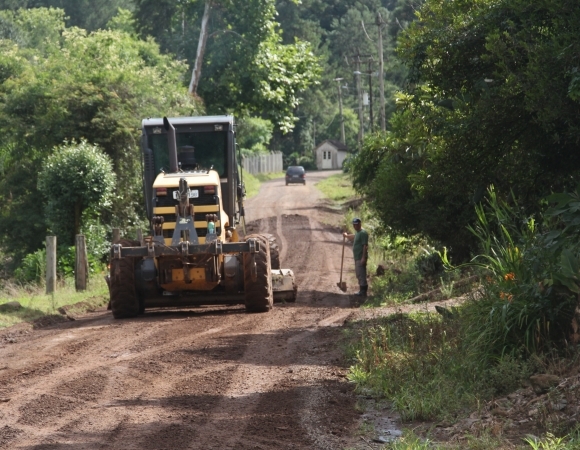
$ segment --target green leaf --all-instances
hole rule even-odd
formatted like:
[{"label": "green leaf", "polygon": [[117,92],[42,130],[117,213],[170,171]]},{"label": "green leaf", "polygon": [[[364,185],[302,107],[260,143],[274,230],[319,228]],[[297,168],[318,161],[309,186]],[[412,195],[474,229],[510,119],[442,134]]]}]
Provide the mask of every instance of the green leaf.
[{"label": "green leaf", "polygon": [[577,274],[580,265],[576,257],[569,249],[562,250],[561,259],[561,267],[564,269],[565,273],[569,274],[573,276]]}]

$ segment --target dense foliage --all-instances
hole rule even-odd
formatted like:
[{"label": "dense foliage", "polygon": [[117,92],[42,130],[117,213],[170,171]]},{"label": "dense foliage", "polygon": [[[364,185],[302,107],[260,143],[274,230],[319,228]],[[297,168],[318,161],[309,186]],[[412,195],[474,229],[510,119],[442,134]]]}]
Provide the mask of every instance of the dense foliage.
[{"label": "dense foliage", "polygon": [[512,190],[517,201],[529,215],[537,212],[542,198],[549,193],[574,187],[580,170],[578,146],[580,130],[577,125],[580,112],[577,68],[578,36],[580,29],[580,11],[575,2],[566,0],[531,2],[519,0],[452,2],[429,0],[418,13],[418,20],[399,40],[399,55],[409,68],[412,83],[407,92],[398,96],[399,112],[392,120],[390,133],[367,142],[359,161],[354,164],[355,182],[361,191],[373,195],[373,207],[394,231],[410,234],[420,232],[445,244],[460,258],[466,258],[476,245],[463,230],[475,220],[474,205],[484,197],[487,186],[493,183],[499,196],[505,196]]},{"label": "dense foliage", "polygon": [[[319,70],[318,62],[308,42],[299,40],[283,44],[276,21],[275,0],[252,0],[242,2],[232,1],[209,2],[211,6],[207,46],[202,63],[200,84],[197,92],[203,99],[209,113],[219,113],[232,112],[239,116],[253,114],[269,119],[285,132],[292,129],[295,121],[294,112],[300,101],[300,93],[318,78]],[[148,0],[135,0],[136,8],[135,15],[142,37],[152,36],[160,42],[163,49],[185,59],[193,66],[195,59],[205,1],[163,2]]]},{"label": "dense foliage", "polygon": [[510,354],[544,352],[554,348],[565,348],[568,343],[576,343],[580,341],[575,315],[580,289],[577,276],[580,268],[580,236],[576,227],[580,217],[578,205],[579,193],[577,189],[570,194],[554,194],[547,199],[553,204],[540,216],[542,220],[538,222],[532,218],[522,216],[521,212],[498,198],[493,188],[489,188],[486,207],[480,205],[477,209],[477,223],[471,230],[479,240],[482,253],[469,264],[485,268],[481,298],[466,307],[467,322],[471,324],[467,332],[470,343],[480,354],[496,356],[506,353]]},{"label": "dense foliage", "polygon": [[111,158],[118,182],[111,212],[105,219],[109,225],[128,227],[142,221],[141,174],[139,146],[140,122],[143,117],[170,114],[193,114],[201,111],[180,82],[185,66],[171,57],[160,54],[157,45],[151,41],[143,41],[125,32],[107,30],[88,33],[81,29],[65,27],[63,12],[58,10],[32,9],[15,12],[0,11],[0,46],[2,50],[0,58],[0,128],[2,136],[0,152],[0,242],[5,250],[18,257],[41,247],[47,229],[40,194],[37,188],[37,175],[45,159],[65,140],[85,141],[98,145]]},{"label": "dense foliage", "polygon": [[80,233],[82,215],[88,211],[97,216],[111,207],[111,202],[116,181],[110,158],[106,155],[96,146],[83,141],[79,143],[66,144],[59,148],[45,160],[38,177],[38,189],[46,200],[45,215],[49,230],[57,236],[59,242],[64,244],[73,245],[75,235]]},{"label": "dense foliage", "polygon": [[[255,0],[241,3],[233,0],[211,1],[207,46],[203,61],[197,99],[187,95],[186,90],[195,58],[205,0],[170,2],[142,0],[101,0],[92,2],[61,0],[0,0],[0,110],[2,139],[0,145],[0,244],[5,253],[18,259],[41,247],[45,233],[54,228],[44,215],[36,176],[48,156],[66,140],[98,145],[111,160],[118,180],[110,210],[103,212],[98,226],[106,230],[115,225],[127,229],[141,224],[142,210],[139,145],[139,123],[142,117],[201,113],[203,103],[206,113],[235,113],[240,120],[239,137],[244,153],[283,150],[286,162],[314,167],[311,150],[324,139],[340,139],[336,77],[342,77],[345,128],[350,149],[357,146],[358,120],[353,55],[358,52],[376,57],[377,28],[374,24],[376,12],[380,10],[385,20],[385,49],[387,73],[387,94],[403,81],[405,70],[392,58],[394,41],[400,30],[407,26],[418,4],[410,0],[321,1]],[[365,109],[365,128],[371,129]],[[376,105],[378,83],[373,84]],[[366,60],[362,58],[361,69],[367,70]],[[364,89],[366,75],[360,78]],[[375,107],[375,126],[379,116]]]},{"label": "dense foliage", "polygon": [[[379,129],[378,32],[375,15],[380,11],[383,21],[383,44],[385,64],[385,89],[387,118],[394,110],[393,92],[404,85],[406,78],[406,69],[394,55],[394,48],[398,35],[414,18],[414,11],[419,8],[424,0],[335,0],[331,1],[317,0],[305,0],[298,2],[287,0],[278,0],[276,6],[285,42],[291,42],[297,37],[311,42],[320,58],[322,66],[322,78],[320,84],[307,90],[304,95],[305,101],[298,107],[298,120],[294,133],[283,136],[276,133],[273,145],[287,154],[295,152],[310,157],[312,149],[326,139],[340,140],[340,118],[338,104],[338,85],[335,79],[342,78],[340,82],[344,107],[344,120],[346,132],[346,143],[351,151],[356,151],[359,126],[357,84],[359,80],[361,91],[369,92],[369,78],[372,85],[373,109],[373,123],[371,127],[369,105],[363,107],[365,133]],[[356,55],[360,55],[360,81],[355,73],[357,69]]]},{"label": "dense foliage", "polygon": [[58,8],[63,9],[66,13],[66,20],[67,26],[76,26],[91,31],[104,28],[112,17],[116,15],[119,8],[131,9],[133,5],[133,0],[0,0],[0,10],[16,10],[22,8]]},{"label": "dense foliage", "polygon": [[[435,307],[437,312],[403,313],[353,324],[352,365],[349,376],[366,395],[370,392],[388,399],[404,420],[444,420],[459,418],[491,399],[520,390],[534,372],[562,374],[570,367],[574,374],[577,369],[577,346],[580,341],[580,317],[577,313],[580,264],[580,186],[568,193],[553,194],[546,199],[544,211],[538,215],[538,220],[524,215],[520,209],[499,198],[493,187],[488,190],[485,202],[476,207],[477,222],[470,230],[480,244],[481,253],[463,268],[480,274],[480,280],[465,301]],[[409,295],[401,299],[382,287],[378,277],[372,280],[374,297],[379,297],[386,292],[389,301],[409,301]],[[565,419],[544,424],[562,434],[569,430]]]}]

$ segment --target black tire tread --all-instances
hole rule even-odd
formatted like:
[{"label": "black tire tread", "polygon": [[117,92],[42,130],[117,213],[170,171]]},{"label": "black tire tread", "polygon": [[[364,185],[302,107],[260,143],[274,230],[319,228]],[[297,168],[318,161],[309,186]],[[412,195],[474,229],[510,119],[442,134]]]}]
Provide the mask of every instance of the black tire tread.
[{"label": "black tire tread", "polygon": [[277,270],[281,268],[280,257],[280,252],[278,244],[275,235],[265,233],[261,235],[268,239],[269,243],[270,252],[271,270]]},{"label": "black tire tread", "polygon": [[255,256],[257,274],[257,278],[254,282],[251,277],[252,261],[251,253],[243,253],[244,281],[245,303],[246,310],[250,312],[267,312],[273,307],[273,295],[271,279],[271,270],[269,240],[265,236],[257,234],[253,234],[246,237],[246,241],[251,238],[259,240],[260,246],[260,250]]},{"label": "black tire tread", "polygon": [[[124,258],[120,259],[115,259],[111,261],[110,270],[110,303],[113,316],[116,319],[121,319],[135,317],[139,314],[139,301],[135,287],[135,259],[131,258]],[[123,246],[133,246],[140,244],[136,241],[124,240],[120,242]]]}]

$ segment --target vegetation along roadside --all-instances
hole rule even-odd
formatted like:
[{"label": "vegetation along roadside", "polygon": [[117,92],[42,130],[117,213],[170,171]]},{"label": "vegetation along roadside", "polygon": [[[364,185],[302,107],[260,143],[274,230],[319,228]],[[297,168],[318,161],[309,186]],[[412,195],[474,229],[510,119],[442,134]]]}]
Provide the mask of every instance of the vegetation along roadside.
[{"label": "vegetation along roadside", "polygon": [[[490,448],[540,448],[571,449],[580,446],[580,434],[576,419],[580,397],[580,362],[577,351],[578,336],[577,294],[580,290],[575,275],[579,266],[576,250],[580,244],[577,228],[573,225],[578,218],[576,204],[580,191],[549,196],[545,202],[550,205],[537,220],[524,216],[489,188],[486,204],[477,207],[478,223],[470,230],[481,243],[482,253],[471,262],[452,268],[443,251],[441,261],[449,269],[478,274],[480,281],[453,306],[438,307],[432,312],[411,311],[394,296],[393,303],[398,306],[385,316],[351,322],[346,331],[346,356],[352,362],[349,378],[357,387],[358,392],[387,402],[414,431],[406,433],[404,440],[385,448]],[[382,284],[374,283],[374,297],[392,295]]]},{"label": "vegetation along roadside", "polygon": [[[106,273],[105,266],[102,261],[91,258],[90,264],[91,268],[88,290],[76,292],[74,284],[74,247],[62,247],[58,248],[61,254],[58,261],[58,273],[59,281],[56,294],[45,295],[44,276],[44,269],[46,262],[46,253],[43,249],[26,256],[12,279],[3,281],[0,285],[0,329],[24,322],[40,324],[54,322],[58,317],[72,319],[74,315],[105,306],[109,299],[109,293],[104,277]],[[254,176],[244,171],[244,181],[247,187],[247,197],[256,195],[262,183],[271,179],[283,178],[284,173],[261,174]],[[108,250],[108,243],[104,241],[103,246]]]}]

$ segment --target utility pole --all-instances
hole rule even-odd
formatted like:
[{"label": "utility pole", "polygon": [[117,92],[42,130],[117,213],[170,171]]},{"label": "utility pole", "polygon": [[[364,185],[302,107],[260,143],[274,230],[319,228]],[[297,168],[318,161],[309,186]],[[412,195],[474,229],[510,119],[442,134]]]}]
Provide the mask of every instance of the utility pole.
[{"label": "utility pole", "polygon": [[358,137],[359,149],[362,148],[362,144],[364,139],[364,125],[363,106],[363,102],[361,90],[361,83],[360,74],[361,76],[360,67],[360,53],[357,48],[357,53],[358,54],[354,55],[355,69],[357,91],[359,107],[359,132]]},{"label": "utility pole", "polygon": [[344,122],[343,113],[342,97],[341,90],[341,82],[344,78],[335,78],[334,81],[337,81],[338,92],[339,106],[340,117],[341,137],[341,142],[346,145],[345,136]]},{"label": "utility pole", "polygon": [[368,73],[369,93],[369,97],[370,119],[370,125],[369,129],[372,134],[374,126],[373,111],[373,105],[372,82],[372,64],[373,60],[372,56],[370,56],[368,62]]},{"label": "utility pole", "polygon": [[380,12],[377,12],[376,20],[376,24],[378,27],[378,43],[379,65],[379,71],[378,75],[379,79],[380,101],[380,119],[381,131],[386,131],[385,110],[384,85],[384,68],[383,53],[382,32],[382,28],[385,23],[382,18]]}]

